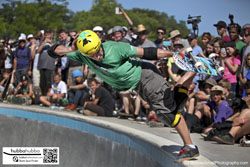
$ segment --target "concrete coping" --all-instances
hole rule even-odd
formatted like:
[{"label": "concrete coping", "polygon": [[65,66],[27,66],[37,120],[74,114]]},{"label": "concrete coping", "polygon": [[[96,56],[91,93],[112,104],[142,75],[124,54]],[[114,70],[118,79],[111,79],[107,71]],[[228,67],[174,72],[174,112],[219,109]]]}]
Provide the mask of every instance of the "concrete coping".
[{"label": "concrete coping", "polygon": [[[115,123],[110,122],[103,120],[97,119],[94,117],[86,116],[78,114],[76,114],[72,112],[68,112],[60,110],[52,110],[48,108],[35,106],[30,105],[32,106],[17,105],[0,103],[0,107],[3,108],[16,109],[45,114],[57,116],[71,119],[84,122],[101,127],[112,130],[138,139],[150,144],[156,147],[163,152],[165,152],[166,156],[170,157],[171,159],[175,159],[174,154],[163,149],[164,146],[178,145],[180,145],[175,142],[171,141],[167,139],[150,133],[129,127]],[[181,164],[177,165],[178,166],[184,166],[195,167],[200,166],[213,167],[218,166],[213,162],[211,161],[207,158],[201,155],[194,161],[185,161]]]}]

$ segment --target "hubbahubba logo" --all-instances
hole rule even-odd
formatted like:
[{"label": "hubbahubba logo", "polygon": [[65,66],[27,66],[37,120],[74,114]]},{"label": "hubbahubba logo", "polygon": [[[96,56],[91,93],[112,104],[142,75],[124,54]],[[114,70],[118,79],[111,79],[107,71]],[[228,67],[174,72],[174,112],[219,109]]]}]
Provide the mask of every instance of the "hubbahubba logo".
[{"label": "hubbahubba logo", "polygon": [[59,164],[59,147],[3,147],[2,150],[2,164],[5,165],[18,165],[18,164],[22,165],[26,164],[31,165],[40,165],[38,164],[44,165],[55,164]]},{"label": "hubbahubba logo", "polygon": [[10,149],[11,153],[9,154],[17,154],[26,155],[24,154],[29,155],[33,154],[40,155],[41,155],[41,153],[39,149],[30,148],[32,149],[24,148],[25,149],[21,148],[11,149],[13,148]]}]

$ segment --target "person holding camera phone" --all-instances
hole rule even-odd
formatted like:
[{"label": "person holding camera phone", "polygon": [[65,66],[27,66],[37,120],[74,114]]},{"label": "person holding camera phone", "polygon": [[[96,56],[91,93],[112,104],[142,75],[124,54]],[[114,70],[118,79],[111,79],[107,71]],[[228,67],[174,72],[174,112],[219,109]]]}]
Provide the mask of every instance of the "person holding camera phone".
[{"label": "person holding camera phone", "polygon": [[40,85],[41,91],[43,96],[46,96],[48,91],[52,84],[52,77],[54,70],[55,72],[56,67],[55,63],[55,59],[49,56],[47,51],[54,43],[53,39],[52,41],[53,33],[51,30],[47,30],[44,35],[44,39],[40,45],[37,51],[37,53],[39,53],[40,54],[38,62],[38,68],[40,72]]}]

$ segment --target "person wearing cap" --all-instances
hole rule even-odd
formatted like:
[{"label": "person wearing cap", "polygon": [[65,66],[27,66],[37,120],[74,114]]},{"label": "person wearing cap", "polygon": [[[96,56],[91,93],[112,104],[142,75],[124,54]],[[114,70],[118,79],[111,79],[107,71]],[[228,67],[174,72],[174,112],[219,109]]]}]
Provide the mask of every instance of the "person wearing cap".
[{"label": "person wearing cap", "polygon": [[[233,121],[232,128],[225,134],[226,133],[215,135],[213,138],[213,140],[221,144],[227,144],[232,145],[238,140],[247,134],[250,134],[250,108],[250,81],[248,81],[245,86],[246,86],[247,93],[248,95],[241,100],[244,100],[246,102],[247,106],[247,108],[242,110],[239,115],[239,116],[233,119]],[[243,139],[240,140],[240,146],[243,146],[250,147],[249,140],[243,138]]]},{"label": "person wearing cap", "polygon": [[14,55],[13,66],[13,70],[15,73],[15,82],[14,84],[16,87],[21,80],[21,76],[25,75],[27,76],[31,76],[32,74],[31,70],[32,68],[32,57],[34,57],[35,52],[31,52],[31,49],[27,46],[26,45],[26,37],[23,35],[21,35],[18,39],[19,44],[17,49],[15,50]]},{"label": "person wearing cap", "polygon": [[11,96],[7,97],[7,101],[9,101],[15,104],[23,104],[30,105],[32,103],[33,87],[32,83],[30,83],[28,77],[26,75],[22,75],[24,76],[21,76],[21,82],[16,86],[13,96]]},{"label": "person wearing cap", "polygon": [[100,26],[95,26],[92,30],[96,33],[101,40],[102,40],[103,32],[103,28]]},{"label": "person wearing cap", "polygon": [[228,27],[229,34],[231,41],[235,42],[236,46],[236,48],[239,54],[242,54],[242,49],[246,44],[240,39],[241,31],[241,26],[239,24],[235,23],[236,24],[230,24]]},{"label": "person wearing cap", "polygon": [[223,21],[218,21],[217,24],[214,24],[215,28],[216,27],[218,35],[219,35],[224,42],[228,42],[231,41],[231,40],[227,34],[227,24]]},{"label": "person wearing cap", "polygon": [[216,85],[212,87],[211,92],[210,94],[211,98],[208,102],[202,104],[199,109],[195,111],[194,115],[192,115],[191,124],[190,126],[194,128],[200,125],[203,125],[200,127],[203,127],[202,130],[204,133],[208,133],[212,128],[211,128],[213,124],[217,123],[221,123],[223,122],[230,117],[233,113],[233,111],[229,104],[225,99],[224,93],[223,90],[224,90],[221,86],[217,85]]},{"label": "person wearing cap", "polygon": [[27,37],[28,45],[27,45],[31,50],[31,55],[34,56],[33,58],[32,56],[32,61],[33,61],[35,57],[36,51],[37,46],[38,48],[38,43],[36,41],[35,36],[34,38],[33,34],[29,34]]},{"label": "person wearing cap", "polygon": [[113,35],[112,39],[117,42],[121,42],[130,43],[130,41],[128,39],[124,38],[123,33],[123,28],[120,26],[115,26],[114,28],[113,26],[112,33],[112,37]]},{"label": "person wearing cap", "polygon": [[247,58],[250,53],[250,24],[247,24],[243,26],[242,33],[243,40],[246,44],[247,45],[243,48],[242,53],[241,73],[240,73],[239,77],[241,81],[241,83],[243,79],[247,77],[245,77],[249,72],[250,67],[248,66],[247,65],[247,64],[250,60],[247,59],[249,58]]},{"label": "person wearing cap", "polygon": [[201,48],[198,44],[198,37],[195,33],[191,33],[189,34],[188,34],[187,38],[191,47],[192,47],[192,52],[194,56],[197,56],[198,54],[202,54],[203,52]]},{"label": "person wearing cap", "polygon": [[73,77],[74,79],[72,84],[70,83],[68,83],[68,90],[69,98],[68,96],[69,102],[65,109],[69,110],[73,110],[77,108],[77,106],[83,106],[84,104],[85,98],[87,97],[88,91],[86,84],[84,83],[83,74],[79,69],[73,71]]},{"label": "person wearing cap", "polygon": [[226,49],[227,55],[226,57],[223,57],[221,63],[224,68],[224,73],[222,77],[224,79],[226,79],[230,81],[231,85],[232,85],[231,90],[234,93],[236,93],[237,78],[237,74],[236,73],[241,64],[240,56],[239,55],[236,50],[236,47],[235,42],[231,41],[224,44]]},{"label": "person wearing cap", "polygon": [[147,35],[149,34],[149,30],[147,30],[143,24],[139,24],[137,27],[137,32],[139,45],[137,46],[144,48],[152,47],[156,47],[156,45],[150,40],[149,40]]},{"label": "person wearing cap", "polygon": [[210,95],[211,97],[211,101],[208,101],[204,107],[204,114],[208,117],[213,119],[213,123],[220,123],[224,121],[228,118],[233,114],[233,110],[230,107],[228,103],[225,99],[224,92],[223,93],[224,89],[221,86],[217,85],[216,85],[212,87]]},{"label": "person wearing cap", "polygon": [[132,39],[129,34],[130,34],[129,31],[129,30],[126,26],[122,26],[123,30],[123,37],[131,42],[132,40]]},{"label": "person wearing cap", "polygon": [[167,39],[171,40],[171,41],[173,45],[175,41],[181,41],[181,42],[183,45],[185,49],[190,48],[190,47],[189,43],[187,39],[183,39],[183,38],[179,30],[173,30],[171,31],[170,32],[170,37]]},{"label": "person wearing cap", "polygon": [[[78,33],[78,37],[74,40],[75,45],[69,48],[59,45],[53,45],[48,51],[50,56],[56,58],[66,54],[67,57],[87,64],[91,70],[92,70],[105,82],[118,91],[134,90],[146,101],[150,104],[157,115],[157,118],[165,124],[165,125],[175,127],[182,138],[184,145],[177,157],[175,161],[178,162],[182,162],[185,160],[192,159],[199,156],[199,152],[198,147],[193,144],[184,119],[180,112],[182,112],[188,97],[188,88],[196,74],[193,72],[186,72],[177,82],[174,90],[171,90],[166,80],[161,75],[157,67],[150,63],[142,60],[142,59],[149,60],[159,60],[166,57],[172,57],[174,53],[170,51],[152,47],[148,48],[135,47],[123,42],[119,42],[109,41],[102,43],[96,34],[90,30],[86,30]],[[134,59],[135,57],[142,58],[140,59]]]}]

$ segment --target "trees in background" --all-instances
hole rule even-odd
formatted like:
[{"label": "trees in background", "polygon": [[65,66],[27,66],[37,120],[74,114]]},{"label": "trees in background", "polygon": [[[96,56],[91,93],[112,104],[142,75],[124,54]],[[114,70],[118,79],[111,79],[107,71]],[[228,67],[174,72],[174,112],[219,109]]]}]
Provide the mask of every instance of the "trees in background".
[{"label": "trees in background", "polygon": [[[115,7],[123,7],[115,0],[93,0],[92,8],[88,11],[73,12],[67,7],[69,3],[65,0],[39,0],[27,1],[29,0],[22,1],[8,0],[1,4],[0,13],[0,38],[2,38],[3,34],[7,34],[13,39],[17,38],[20,33],[30,34],[42,29],[50,29],[56,32],[60,28],[80,30],[91,29],[96,25],[100,25],[107,30],[116,25],[125,26],[129,26],[123,15],[115,15]],[[172,29],[179,29],[185,36],[191,31],[186,26],[185,20],[177,22],[173,16],[168,16],[167,13],[155,11],[156,10],[134,8],[130,10],[125,10],[133,22],[135,27],[139,24],[144,24],[145,27],[151,31],[148,37],[154,39],[155,37],[156,28],[160,26],[166,27],[168,33]]]}]

